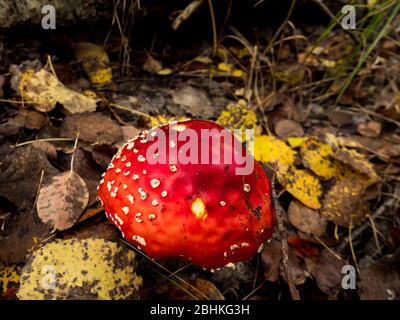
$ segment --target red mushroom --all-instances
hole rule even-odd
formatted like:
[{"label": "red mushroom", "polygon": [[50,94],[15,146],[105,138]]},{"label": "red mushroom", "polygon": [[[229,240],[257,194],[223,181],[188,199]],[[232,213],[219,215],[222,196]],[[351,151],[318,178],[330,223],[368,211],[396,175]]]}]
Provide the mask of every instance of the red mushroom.
[{"label": "red mushroom", "polygon": [[[123,237],[143,250],[153,259],[175,258],[184,258],[205,268],[218,268],[231,263],[248,259],[255,255],[260,246],[271,236],[274,222],[269,180],[260,164],[256,162],[252,156],[247,155],[254,168],[249,174],[239,175],[237,169],[244,166],[235,157],[240,152],[246,151],[236,139],[237,144],[228,143],[228,139],[236,140],[230,132],[219,144],[211,139],[206,139],[201,135],[208,130],[214,130],[214,135],[226,129],[210,121],[191,120],[161,126],[156,130],[145,131],[122,147],[114,157],[100,184],[98,194],[107,216],[121,231]],[[190,144],[190,155],[198,160],[197,163],[186,163],[178,156],[188,152],[188,140],[175,136],[189,131],[197,134],[199,138]],[[225,155],[229,157],[210,164],[214,155]],[[160,143],[162,137],[166,138],[166,147]],[[164,161],[155,162],[163,156]]]}]

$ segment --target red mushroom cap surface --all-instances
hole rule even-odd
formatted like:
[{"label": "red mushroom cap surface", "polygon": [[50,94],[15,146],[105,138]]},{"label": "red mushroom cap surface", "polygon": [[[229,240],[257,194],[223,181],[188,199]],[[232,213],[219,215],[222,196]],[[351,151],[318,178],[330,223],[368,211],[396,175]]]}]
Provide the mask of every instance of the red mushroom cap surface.
[{"label": "red mushroom cap surface", "polygon": [[[98,195],[108,217],[119,229],[126,240],[141,249],[153,259],[182,258],[206,268],[216,268],[253,257],[262,244],[271,237],[274,219],[269,180],[260,164],[249,154],[248,159],[253,162],[254,168],[249,175],[238,175],[236,169],[245,165],[236,161],[234,155],[238,149],[224,139],[218,144],[209,139],[204,139],[201,134],[205,129],[220,132],[225,129],[216,123],[200,120],[190,120],[160,126],[156,130],[165,134],[166,144],[164,150],[154,148],[160,134],[153,130],[143,132],[123,146],[114,157],[100,183]],[[197,163],[184,163],[171,160],[171,150],[179,154],[186,151],[187,140],[175,139],[171,133],[180,134],[187,131],[198,133],[199,139],[190,144],[198,149]],[[206,163],[212,160],[212,155],[225,154],[231,157],[232,162]],[[148,159],[157,159],[163,151],[169,158],[161,164]],[[246,151],[242,145],[238,143],[243,156]],[[229,132],[228,137],[234,141],[234,136]],[[208,150],[209,155],[204,155],[204,150]]]}]

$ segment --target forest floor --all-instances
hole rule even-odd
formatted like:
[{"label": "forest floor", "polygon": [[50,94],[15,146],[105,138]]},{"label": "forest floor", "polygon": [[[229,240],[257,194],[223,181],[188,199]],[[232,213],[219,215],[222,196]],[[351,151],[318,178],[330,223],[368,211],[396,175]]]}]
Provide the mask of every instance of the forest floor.
[{"label": "forest floor", "polygon": [[[0,299],[30,298],[29,291],[36,292],[35,298],[129,298],[156,299],[290,299],[286,276],[283,269],[281,245],[278,231],[254,259],[237,263],[234,267],[210,271],[181,260],[153,261],[136,248],[121,241],[120,233],[106,217],[96,198],[98,184],[112,157],[123,143],[145,129],[170,121],[190,118],[211,120],[230,128],[255,129],[255,156],[270,173],[270,163],[276,162],[286,168],[281,174],[276,185],[289,247],[288,262],[301,299],[400,299],[400,213],[400,34],[397,20],[397,28],[378,42],[356,73],[352,75],[364,50],[344,29],[336,28],[321,39],[327,26],[297,26],[288,20],[279,31],[255,28],[243,34],[231,26],[214,44],[208,39],[186,42],[182,39],[153,37],[150,45],[125,43],[118,34],[107,38],[108,28],[74,35],[69,34],[29,39],[20,34],[8,40],[0,66]],[[100,273],[107,274],[107,264],[79,276],[81,289],[77,290],[76,281],[63,280],[65,285],[53,295],[34,285],[33,280],[43,274],[41,256],[51,260],[56,269],[69,263],[57,246],[50,250],[49,244],[59,244],[72,239],[75,250],[86,250],[90,239],[89,264],[100,264],[95,246],[118,242],[118,248],[110,247],[114,265],[124,272],[133,266],[142,283],[138,289],[122,289],[138,279],[128,276],[113,284],[116,294],[108,296],[91,281]],[[351,265],[356,272],[356,288],[348,291],[342,287],[344,265]],[[80,208],[68,206],[69,191],[87,195],[87,202]],[[49,220],[45,209],[37,205],[41,197],[47,197],[56,215]],[[71,181],[61,177],[72,170],[80,177],[75,190],[68,189]],[[72,221],[71,225],[55,228],[55,221],[66,217]],[[119,258],[119,254],[126,251],[137,253],[133,261]],[[45,186],[55,190],[55,195],[44,194]],[[70,268],[81,268],[78,262]],[[68,194],[60,197],[66,187]],[[61,272],[57,277],[69,277]]]}]

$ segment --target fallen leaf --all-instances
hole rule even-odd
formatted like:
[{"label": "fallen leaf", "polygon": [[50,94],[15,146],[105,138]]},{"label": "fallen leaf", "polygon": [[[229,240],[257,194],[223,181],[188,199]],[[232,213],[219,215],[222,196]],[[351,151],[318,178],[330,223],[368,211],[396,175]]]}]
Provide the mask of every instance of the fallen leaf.
[{"label": "fallen leaf", "polygon": [[85,182],[78,174],[71,170],[69,171],[63,172],[52,177],[52,182],[46,186],[42,187],[39,192],[37,203],[37,207],[38,215],[42,222],[48,224],[53,228],[59,230],[64,230],[72,227],[88,204],[89,194]]},{"label": "fallen leaf", "polygon": [[38,130],[42,128],[46,123],[48,121],[46,117],[41,113],[36,111],[30,110],[21,109],[15,118],[11,119],[10,121],[17,126],[22,128],[26,128],[32,130]]},{"label": "fallen leaf", "polygon": [[135,253],[118,244],[104,240],[91,238],[86,240],[73,239],[69,240],[56,240],[43,246],[32,254],[22,271],[20,280],[21,284],[17,295],[19,299],[28,300],[59,299],[57,300],[81,299],[101,300],[134,299],[139,299],[139,288],[143,280],[135,274]]},{"label": "fallen leaf", "polygon": [[107,144],[111,144],[115,142],[121,141],[123,137],[123,133],[120,126],[114,121],[108,117],[103,115],[100,113],[79,113],[66,117],[62,123],[61,132],[61,136],[75,139],[79,132],[79,139],[84,141],[102,143]]},{"label": "fallen leaf", "polygon": [[87,205],[90,206],[96,202],[98,184],[102,174],[103,170],[97,164],[93,159],[90,153],[78,148],[73,152],[75,153],[65,155],[61,153],[60,159],[60,163],[65,170],[70,169],[71,159],[74,154],[74,163],[73,168],[76,173],[85,181],[86,186],[89,193],[89,200]]},{"label": "fallen leaf", "polygon": [[34,141],[32,144],[33,147],[37,149],[42,151],[48,158],[48,159],[55,160],[57,157],[57,151],[54,145],[46,141]]},{"label": "fallen leaf", "polygon": [[326,143],[323,143],[313,138],[309,138],[300,145],[301,149],[302,159],[304,166],[312,171],[319,177],[324,180],[328,180],[337,175],[337,165],[334,159],[332,159],[334,152],[330,145]]},{"label": "fallen leaf", "polygon": [[367,175],[369,178],[368,185],[371,185],[379,181],[380,179],[374,168],[373,164],[368,161],[363,155],[354,150],[343,148],[341,148],[336,150],[336,152],[332,156],[337,160],[349,166],[356,171],[363,174]]},{"label": "fallen leaf", "polygon": [[0,163],[0,195],[6,198],[13,203],[19,208],[24,208],[33,206],[36,195],[39,189],[41,176],[43,170],[43,183],[50,181],[52,176],[58,173],[58,170],[52,166],[43,152],[29,145],[12,149],[12,152],[8,153]]},{"label": "fallen leaf", "polygon": [[286,140],[290,137],[300,137],[304,135],[304,131],[302,127],[297,123],[291,120],[284,119],[279,121],[275,124],[274,130],[276,135],[280,138],[284,140]]},{"label": "fallen leaf", "polygon": [[315,280],[320,290],[326,294],[330,296],[336,296],[339,292],[341,288],[341,284],[343,276],[341,272],[344,263],[340,260],[334,255],[326,249],[323,249],[319,256],[315,257],[306,258],[305,261],[307,270],[311,273]]},{"label": "fallen leaf", "polygon": [[231,288],[239,290],[241,283],[247,283],[253,280],[256,274],[256,269],[250,260],[240,261],[241,262],[234,263],[234,267],[224,267],[214,271],[213,276],[212,274],[211,280],[219,286],[224,291]]},{"label": "fallen leaf", "polygon": [[242,137],[238,136],[239,140],[245,141],[245,129],[249,129],[256,130],[257,126],[257,115],[253,111],[249,109],[245,100],[241,99],[234,103],[230,103],[226,108],[226,110],[222,111],[216,122],[222,126],[228,129],[234,129],[241,130]]},{"label": "fallen leaf", "polygon": [[0,238],[0,260],[7,264],[16,264],[25,263],[27,253],[34,247],[40,244],[42,240],[49,237],[50,232],[47,226],[41,222],[37,215],[35,210],[30,209],[26,209],[21,211],[13,213],[7,219],[2,221],[4,230]]},{"label": "fallen leaf", "polygon": [[176,104],[181,105],[184,110],[190,114],[195,117],[210,118],[214,116],[214,109],[209,98],[205,92],[199,89],[187,85],[182,87],[175,91],[172,95],[173,100]]},{"label": "fallen leaf", "polygon": [[359,133],[363,136],[371,138],[376,138],[380,136],[382,130],[382,126],[381,123],[372,121],[373,122],[369,122],[363,123],[358,124],[357,129],[358,133]]},{"label": "fallen leaf", "polygon": [[321,206],[320,199],[322,195],[322,187],[320,181],[306,171],[301,169],[297,169],[290,165],[287,170],[277,174],[278,181],[287,191],[304,204],[309,207],[313,209],[319,209]]},{"label": "fallen leaf", "polygon": [[154,58],[149,54],[148,54],[147,58],[144,64],[143,65],[143,69],[148,72],[156,74],[163,68],[161,61],[157,60]]},{"label": "fallen leaf", "polygon": [[295,227],[301,231],[309,234],[313,234],[317,236],[323,236],[326,232],[327,224],[327,220],[321,216],[319,212],[315,210],[313,210],[298,201],[294,200],[290,204],[288,210],[288,218],[290,223]]},{"label": "fallen leaf", "polygon": [[335,185],[333,185],[329,191],[327,191],[324,197],[321,211],[321,215],[328,220],[345,227],[353,227],[357,225],[369,215],[369,207],[364,195],[365,187],[366,186],[353,179],[344,179],[346,180],[337,181]]},{"label": "fallen leaf", "polygon": [[[105,170],[108,166],[110,163],[113,156],[117,153],[118,149],[115,147],[109,145],[103,144],[99,144],[94,147],[92,151],[92,156],[94,160],[99,166]],[[126,141],[129,139],[125,140]]]},{"label": "fallen leaf", "polygon": [[35,103],[32,106],[37,110],[43,112],[48,112],[54,109],[57,103],[60,103],[63,107],[65,113],[70,114],[84,112],[92,112],[96,110],[96,99],[89,97],[65,87],[58,79],[55,75],[43,69],[39,70],[41,71],[35,72],[31,71],[25,74],[25,78],[21,79],[20,88],[21,94],[25,100]]},{"label": "fallen leaf", "polygon": [[109,60],[108,56],[103,47],[93,43],[87,42],[79,42],[73,44],[73,47],[76,58],[81,62],[85,71],[88,76],[91,83],[96,84],[107,84],[112,82],[112,70],[109,65]]},{"label": "fallen leaf", "polygon": [[20,271],[17,265],[3,266],[0,262],[0,298],[5,299],[9,299],[7,298],[12,297],[15,292],[17,287],[18,287],[20,278],[19,273]]}]

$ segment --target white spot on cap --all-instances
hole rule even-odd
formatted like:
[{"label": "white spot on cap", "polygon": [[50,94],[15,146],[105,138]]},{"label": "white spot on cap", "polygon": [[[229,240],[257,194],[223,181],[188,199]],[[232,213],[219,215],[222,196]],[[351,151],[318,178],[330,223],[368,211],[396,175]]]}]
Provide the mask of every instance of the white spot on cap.
[{"label": "white spot on cap", "polygon": [[232,251],[237,249],[240,247],[236,244],[234,244],[230,246],[230,250]]},{"label": "white spot on cap", "polygon": [[257,252],[260,253],[262,252],[263,248],[263,246],[265,245],[261,244],[258,249]]},{"label": "white spot on cap", "polygon": [[250,190],[251,189],[249,184],[245,184],[243,185],[243,189],[245,192],[249,192]]},{"label": "white spot on cap", "polygon": [[122,224],[123,226],[123,220],[117,215],[119,214],[115,214],[115,218],[121,226]]},{"label": "white spot on cap", "polygon": [[226,202],[224,201],[220,201],[220,205],[223,206],[227,205],[226,204]]},{"label": "white spot on cap", "polygon": [[127,162],[125,165],[126,167],[130,167],[131,166],[131,162]]},{"label": "white spot on cap", "polygon": [[172,128],[172,129],[177,131],[180,132],[184,131],[186,128],[186,126],[181,124],[176,124],[178,125],[174,125]]},{"label": "white spot on cap", "polygon": [[158,201],[155,199],[154,200],[153,199],[151,203],[153,206],[157,206],[158,205]]},{"label": "white spot on cap", "polygon": [[104,173],[106,172],[102,173],[101,177],[104,177],[106,173]]},{"label": "white spot on cap", "polygon": [[122,210],[125,215],[127,215],[129,212],[129,207],[128,206],[124,206],[123,208],[122,206]]},{"label": "white spot on cap", "polygon": [[176,172],[178,170],[176,166],[177,165],[170,165],[169,168],[171,172]]},{"label": "white spot on cap", "polygon": [[144,246],[146,246],[146,242],[144,238],[138,235],[133,235],[132,238],[132,240],[136,241],[140,244]]},{"label": "white spot on cap", "polygon": [[144,169],[142,172],[145,176],[147,174],[147,170]]},{"label": "white spot on cap", "polygon": [[156,217],[156,215],[154,214],[149,214],[149,216],[148,216],[150,221],[154,220]]},{"label": "white spot on cap", "polygon": [[121,169],[120,168],[116,168],[115,171],[116,173],[120,173],[121,171]]},{"label": "white spot on cap", "polygon": [[127,197],[128,201],[132,204],[134,203],[134,196],[130,194],[128,194]]},{"label": "white spot on cap", "polygon": [[130,173],[130,171],[124,171],[123,175],[124,174],[126,176],[128,176]]},{"label": "white spot on cap", "polygon": [[133,148],[134,153],[138,153],[139,149],[135,147],[134,150]]},{"label": "white spot on cap", "polygon": [[241,243],[241,247],[248,247],[249,245],[250,244],[246,242],[242,242],[244,243]]},{"label": "white spot on cap", "polygon": [[227,252],[224,252],[223,256],[224,254],[224,257],[227,257]]},{"label": "white spot on cap", "polygon": [[145,162],[146,160],[146,159],[143,155],[139,155],[138,157],[138,161],[141,162]]},{"label": "white spot on cap", "polygon": [[100,183],[100,185],[104,183],[104,179],[101,179],[99,185]]},{"label": "white spot on cap", "polygon": [[115,167],[114,166],[113,162],[111,162],[108,167],[107,169],[111,169]]},{"label": "white spot on cap", "polygon": [[134,144],[135,143],[132,142],[128,143],[128,144],[126,148],[127,150],[131,150],[134,146]]},{"label": "white spot on cap", "polygon": [[235,265],[232,263],[227,263],[229,264],[225,265],[225,267],[230,268],[234,270],[235,270]]},{"label": "white spot on cap", "polygon": [[161,195],[162,197],[166,197],[168,193],[167,192],[166,190],[165,190],[161,192]]},{"label": "white spot on cap", "polygon": [[110,191],[111,191],[112,187],[112,185],[110,181],[108,181],[107,184],[107,190]]},{"label": "white spot on cap", "polygon": [[137,174],[133,174],[132,176],[132,180],[138,180],[139,179],[139,175]]},{"label": "white spot on cap", "polygon": [[140,140],[140,143],[145,143],[148,141],[144,138]]},{"label": "white spot on cap", "polygon": [[142,221],[141,217],[142,215],[139,211],[137,214],[136,212],[135,218],[136,222],[141,223]]},{"label": "white spot on cap", "polygon": [[[122,162],[126,161],[127,158],[125,154],[121,159]],[[128,150],[129,150],[129,149],[128,148]]]},{"label": "white spot on cap", "polygon": [[128,187],[128,185],[127,184],[123,184],[122,187],[122,188],[126,190]]},{"label": "white spot on cap", "polygon": [[153,188],[157,188],[160,184],[160,180],[156,179],[152,179],[150,182],[150,183]]}]

